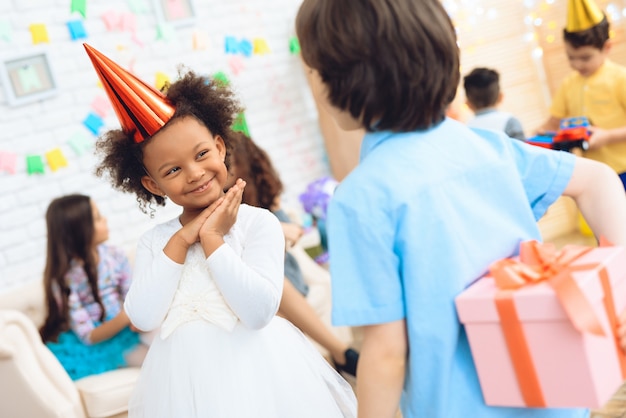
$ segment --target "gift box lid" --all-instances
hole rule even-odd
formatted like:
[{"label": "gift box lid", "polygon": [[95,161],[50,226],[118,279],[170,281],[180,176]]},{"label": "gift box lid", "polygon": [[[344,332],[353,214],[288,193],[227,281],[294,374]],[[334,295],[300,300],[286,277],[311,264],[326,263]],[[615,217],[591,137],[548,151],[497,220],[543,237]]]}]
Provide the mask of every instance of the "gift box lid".
[{"label": "gift box lid", "polygon": [[[588,266],[588,269],[571,272],[572,277],[598,312],[602,311],[602,301],[604,294],[599,277],[599,271],[606,267],[613,291],[613,295],[626,292],[623,288],[626,283],[626,250],[621,246],[595,248],[574,261],[570,266],[575,267]],[[536,321],[542,322],[552,320],[568,320],[566,313],[548,282],[544,281],[539,283],[525,286],[514,291],[513,297],[520,320],[527,322]],[[497,322],[499,318],[494,297],[499,290],[495,284],[494,279],[487,275],[470,286],[455,299],[459,319],[463,324],[482,322]],[[623,303],[616,303],[618,308],[623,308]]]}]

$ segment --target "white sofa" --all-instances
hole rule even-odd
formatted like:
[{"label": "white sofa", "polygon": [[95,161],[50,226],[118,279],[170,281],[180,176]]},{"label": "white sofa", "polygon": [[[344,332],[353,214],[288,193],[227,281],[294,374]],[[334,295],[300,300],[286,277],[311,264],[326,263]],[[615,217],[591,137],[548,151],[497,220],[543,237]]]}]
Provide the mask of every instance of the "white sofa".
[{"label": "white sofa", "polygon": [[122,418],[127,416],[127,407],[129,398],[139,373],[139,368],[127,368],[108,372],[72,381],[56,358],[42,342],[37,329],[43,322],[45,315],[43,286],[39,279],[0,294],[0,417],[15,418],[100,418],[110,417]]}]

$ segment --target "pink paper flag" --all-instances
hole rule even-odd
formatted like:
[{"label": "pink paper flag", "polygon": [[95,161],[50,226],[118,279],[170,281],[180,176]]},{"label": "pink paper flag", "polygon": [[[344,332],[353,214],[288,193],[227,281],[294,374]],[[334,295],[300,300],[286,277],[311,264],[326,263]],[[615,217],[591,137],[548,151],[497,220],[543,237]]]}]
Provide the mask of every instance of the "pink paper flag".
[{"label": "pink paper flag", "polygon": [[245,66],[241,57],[237,56],[229,57],[228,64],[231,70],[234,75],[238,75],[244,68]]},{"label": "pink paper flag", "polygon": [[66,167],[68,164],[67,160],[63,154],[60,148],[56,148],[44,154],[48,163],[48,164],[53,172],[57,171],[59,168]]},{"label": "pink paper flag", "polygon": [[132,33],[136,32],[137,26],[136,17],[134,14],[130,13],[125,13],[121,15],[121,29]]},{"label": "pink paper flag", "polygon": [[102,14],[102,18],[105,25],[108,31],[120,30],[122,29],[121,24],[121,17],[118,12],[114,11],[113,9]]},{"label": "pink paper flag", "polygon": [[11,174],[16,174],[16,168],[17,156],[15,153],[3,151],[0,151],[0,171],[5,171]]},{"label": "pink paper flag", "polygon": [[106,97],[100,95],[93,100],[91,104],[92,109],[100,116],[105,119],[111,107],[110,103]]}]

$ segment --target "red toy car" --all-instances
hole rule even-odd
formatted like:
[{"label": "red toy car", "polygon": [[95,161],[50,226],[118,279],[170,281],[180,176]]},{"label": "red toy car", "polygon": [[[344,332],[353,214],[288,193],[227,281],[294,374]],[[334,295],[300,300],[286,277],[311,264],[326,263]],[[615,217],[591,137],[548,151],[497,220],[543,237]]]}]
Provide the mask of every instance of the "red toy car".
[{"label": "red toy car", "polygon": [[560,150],[570,152],[575,148],[579,148],[585,151],[588,149],[588,141],[590,134],[588,127],[590,126],[587,117],[577,117],[573,118],[565,118],[560,121],[560,129],[556,132],[536,136],[527,139],[527,142],[533,145],[539,146],[556,150]]}]

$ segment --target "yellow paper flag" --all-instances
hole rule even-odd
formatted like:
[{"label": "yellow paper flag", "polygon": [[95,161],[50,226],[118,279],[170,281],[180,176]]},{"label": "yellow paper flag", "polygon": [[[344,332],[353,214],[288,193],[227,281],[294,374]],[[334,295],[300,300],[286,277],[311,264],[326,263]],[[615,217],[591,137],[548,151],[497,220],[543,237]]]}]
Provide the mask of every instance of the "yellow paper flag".
[{"label": "yellow paper flag", "polygon": [[159,90],[160,90],[167,84],[169,84],[170,80],[169,76],[166,74],[162,72],[157,72],[156,75],[155,87]]},{"label": "yellow paper flag", "polygon": [[47,31],[45,24],[32,24],[28,27],[31,33],[32,39],[33,44],[45,43],[49,43],[49,39]]},{"label": "yellow paper flag", "polygon": [[67,167],[68,163],[60,148],[56,148],[44,154],[48,163],[48,164],[53,172],[58,170],[58,169],[63,167]]},{"label": "yellow paper flag", "polygon": [[262,38],[256,38],[254,39],[253,40],[253,53],[256,55],[262,55],[267,54],[271,52],[266,40]]}]

